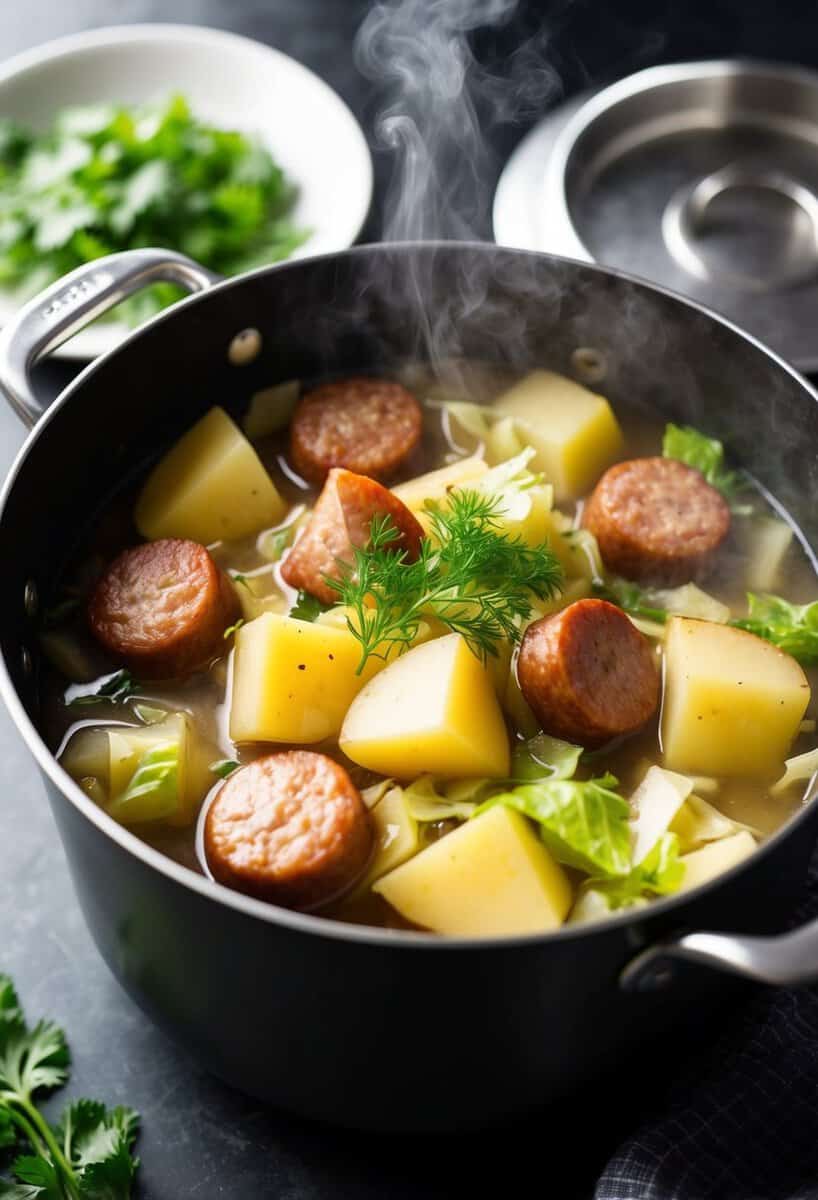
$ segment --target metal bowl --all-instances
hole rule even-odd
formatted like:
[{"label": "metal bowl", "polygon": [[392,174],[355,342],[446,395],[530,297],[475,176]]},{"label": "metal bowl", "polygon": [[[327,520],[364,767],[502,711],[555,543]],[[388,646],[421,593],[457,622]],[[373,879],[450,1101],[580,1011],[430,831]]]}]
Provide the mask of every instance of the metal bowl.
[{"label": "metal bowl", "polygon": [[818,308],[818,75],[798,68],[764,63],[718,61],[664,66],[644,70],[594,95],[566,122],[554,140],[542,180],[542,199],[547,217],[541,224],[546,249],[629,271],[687,295],[727,315],[803,370],[818,370],[813,314]]}]

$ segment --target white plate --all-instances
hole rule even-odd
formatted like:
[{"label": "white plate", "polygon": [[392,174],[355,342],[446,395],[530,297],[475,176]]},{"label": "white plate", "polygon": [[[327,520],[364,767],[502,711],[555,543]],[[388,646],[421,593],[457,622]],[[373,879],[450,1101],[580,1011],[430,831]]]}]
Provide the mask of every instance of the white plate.
[{"label": "white plate", "polygon": [[[52,41],[0,63],[0,113],[32,128],[46,128],[61,107],[116,101],[129,105],[163,100],[176,91],[186,96],[195,115],[218,126],[258,134],[300,192],[292,217],[295,224],[313,231],[291,257],[295,258],[344,249],[356,240],[366,219],[372,195],[372,165],[363,132],[345,104],[318,76],[281,52],[239,35],[202,27],[166,24],[145,24],[101,29]],[[112,349],[130,329],[112,322],[99,323],[60,346],[57,354],[86,360]],[[9,294],[0,292],[0,325],[8,321],[16,306]]]},{"label": "white plate", "polygon": [[493,208],[493,229],[495,241],[499,244],[518,249],[572,254],[572,250],[561,243],[560,231],[556,229],[547,208],[544,184],[546,166],[559,132],[596,90],[583,93],[559,105],[531,130],[516,148],[503,169],[495,193]]}]

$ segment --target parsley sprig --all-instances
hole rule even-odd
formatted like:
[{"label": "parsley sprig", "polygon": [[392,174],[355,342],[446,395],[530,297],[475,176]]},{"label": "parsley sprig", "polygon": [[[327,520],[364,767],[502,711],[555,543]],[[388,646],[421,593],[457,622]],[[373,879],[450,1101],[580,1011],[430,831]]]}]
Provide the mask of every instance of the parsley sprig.
[{"label": "parsley sprig", "polygon": [[[287,257],[308,235],[290,220],[298,191],[258,138],[236,130],[221,129],[195,116],[183,96],[175,95],[158,105],[136,106],[101,104],[60,110],[47,130],[25,129],[0,116],[0,286],[37,291],[50,280],[110,252],[144,246],[168,246],[183,251],[217,272],[232,274]],[[137,323],[179,297],[179,288],[163,282],[126,302],[126,316]]]},{"label": "parsley sprig", "polygon": [[532,598],[547,599],[554,595],[563,579],[560,564],[547,546],[530,547],[521,538],[503,533],[497,498],[466,489],[452,492],[445,508],[427,503],[430,535],[422,540],[419,557],[411,563],[397,543],[399,534],[388,515],[372,519],[368,546],[355,550],[353,562],[343,567],[341,579],[326,581],[338,592],[340,602],[353,610],[347,625],[362,646],[358,672],[370,657],[386,658],[397,646],[399,653],[413,641],[424,618],[432,617],[465,639],[474,653],[485,661],[489,655],[496,656],[501,640],[519,641],[521,624],[532,614]]},{"label": "parsley sprig", "polygon": [[58,1125],[51,1127],[37,1107],[34,1096],[60,1086],[67,1081],[70,1055],[63,1031],[51,1021],[41,1021],[29,1029],[10,978],[0,974],[0,1152],[27,1149],[13,1160],[11,1167],[15,1182],[0,1179],[0,1196],[6,1200],[128,1200],[138,1162],[132,1155],[139,1117],[133,1110],[121,1107],[108,1110],[98,1100],[80,1099],[68,1104]]}]

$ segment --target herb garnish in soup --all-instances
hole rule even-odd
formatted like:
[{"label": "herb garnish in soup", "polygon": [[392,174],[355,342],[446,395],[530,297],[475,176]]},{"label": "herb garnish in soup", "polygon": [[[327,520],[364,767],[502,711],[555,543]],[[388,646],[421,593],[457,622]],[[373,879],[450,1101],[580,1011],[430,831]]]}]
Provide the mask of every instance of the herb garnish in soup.
[{"label": "herb garnish in soup", "polygon": [[449,388],[418,368],[387,380],[363,375],[308,387],[281,383],[254,396],[241,428],[219,407],[209,410],[154,466],[136,497],[120,497],[67,578],[41,642],[53,669],[46,694],[47,721],[60,763],[94,802],[145,840],[230,888],[271,903],[351,921],[468,936],[545,932],[694,888],[742,861],[795,810],[818,763],[806,670],[818,663],[818,614],[814,574],[793,531],[705,431],[659,423],[547,370],[512,379],[472,366]]}]

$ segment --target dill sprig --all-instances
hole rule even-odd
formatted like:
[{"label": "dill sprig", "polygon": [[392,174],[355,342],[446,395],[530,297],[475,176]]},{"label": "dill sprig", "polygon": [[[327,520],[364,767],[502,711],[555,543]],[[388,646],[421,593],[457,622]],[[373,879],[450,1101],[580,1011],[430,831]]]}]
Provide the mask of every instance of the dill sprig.
[{"label": "dill sprig", "polygon": [[563,579],[559,562],[547,546],[529,547],[521,538],[501,532],[500,499],[469,490],[453,491],[445,508],[427,502],[430,536],[423,538],[418,559],[408,563],[405,550],[396,545],[400,534],[387,514],[372,519],[368,546],[355,549],[353,562],[342,566],[341,579],[326,581],[339,593],[339,602],[353,611],[346,624],[362,646],[358,673],[370,657],[385,658],[397,647],[400,654],[415,638],[424,619],[431,616],[464,638],[474,653],[484,661],[498,654],[498,644],[505,640],[518,642],[522,623],[532,614],[532,598],[547,599],[553,596]]}]

